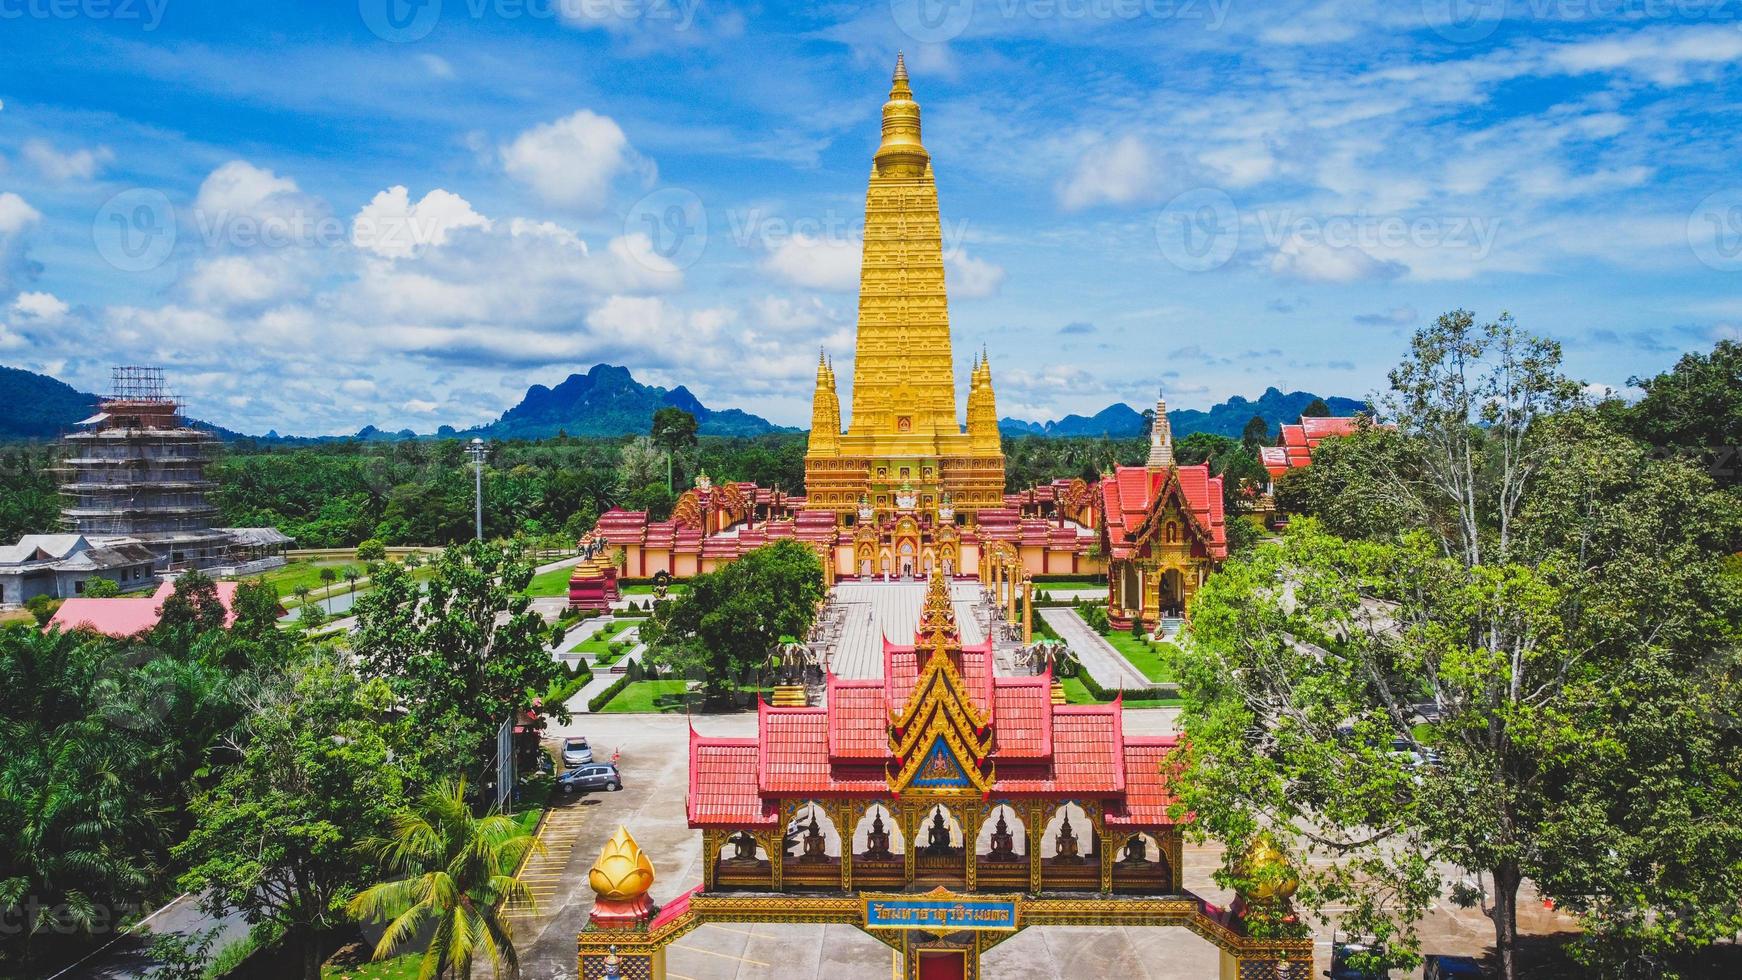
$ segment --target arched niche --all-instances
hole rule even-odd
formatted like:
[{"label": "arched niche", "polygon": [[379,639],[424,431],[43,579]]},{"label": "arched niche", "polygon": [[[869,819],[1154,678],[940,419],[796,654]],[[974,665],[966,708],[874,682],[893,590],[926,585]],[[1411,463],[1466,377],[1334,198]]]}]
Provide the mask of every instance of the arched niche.
[{"label": "arched niche", "polygon": [[[989,860],[1026,859],[1029,849],[1027,825],[1017,810],[1007,804],[998,804],[984,816],[976,843],[976,853],[982,861]],[[1002,851],[996,845],[1002,819],[1004,832],[1009,835],[1009,851]]]}]

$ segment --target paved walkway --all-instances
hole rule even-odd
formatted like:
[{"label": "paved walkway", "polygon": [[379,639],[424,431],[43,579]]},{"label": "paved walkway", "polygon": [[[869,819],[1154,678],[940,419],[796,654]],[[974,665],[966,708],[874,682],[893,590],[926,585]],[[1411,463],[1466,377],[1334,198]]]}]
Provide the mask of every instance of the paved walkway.
[{"label": "paved walkway", "polygon": [[1043,608],[1037,610],[1046,623],[1063,639],[1095,681],[1106,689],[1137,689],[1157,686],[1135,667],[1104,637],[1092,630],[1073,608]]},{"label": "paved walkway", "polygon": [[[912,644],[928,585],[923,582],[849,582],[837,584],[833,591],[835,605],[844,610],[843,629],[829,666],[836,676],[849,679],[878,678],[883,674],[883,638],[900,645]],[[979,585],[973,582],[953,582],[950,588],[963,643],[973,645],[985,638],[972,610],[980,595]]]}]

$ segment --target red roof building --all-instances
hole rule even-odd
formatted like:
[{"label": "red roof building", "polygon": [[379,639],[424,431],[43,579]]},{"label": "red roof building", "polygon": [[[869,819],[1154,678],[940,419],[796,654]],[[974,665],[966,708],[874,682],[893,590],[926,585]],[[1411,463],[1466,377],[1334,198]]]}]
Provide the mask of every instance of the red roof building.
[{"label": "red roof building", "polygon": [[1359,417],[1301,417],[1299,424],[1281,426],[1281,445],[1261,448],[1261,461],[1273,480],[1289,470],[1310,465],[1312,452],[1326,438],[1351,435],[1358,431],[1362,421]]},{"label": "red roof building", "polygon": [[920,884],[965,887],[1170,893],[1178,891],[1179,845],[1167,782],[1175,739],[1125,736],[1120,705],[1054,705],[1051,676],[996,677],[992,644],[962,645],[942,570],[935,572],[913,645],[885,644],[883,678],[858,680],[828,678],[826,707],[760,707],[756,738],[710,738],[691,733],[687,819],[704,833],[705,889],[842,889]]},{"label": "red roof building", "polygon": [[[49,622],[47,628],[69,630],[87,629],[113,637],[127,637],[156,627],[161,617],[161,607],[173,592],[173,582],[164,582],[151,597],[71,598],[64,601]],[[224,627],[229,628],[235,621],[234,597],[239,583],[232,581],[215,582],[218,598],[226,613]]]},{"label": "red roof building", "polygon": [[1122,630],[1139,621],[1153,631],[1163,619],[1182,617],[1207,575],[1229,555],[1223,477],[1212,476],[1208,465],[1176,466],[1164,401],[1158,404],[1150,454],[1145,466],[1119,466],[1099,483],[1103,514],[1101,542],[1109,573],[1109,622]]}]

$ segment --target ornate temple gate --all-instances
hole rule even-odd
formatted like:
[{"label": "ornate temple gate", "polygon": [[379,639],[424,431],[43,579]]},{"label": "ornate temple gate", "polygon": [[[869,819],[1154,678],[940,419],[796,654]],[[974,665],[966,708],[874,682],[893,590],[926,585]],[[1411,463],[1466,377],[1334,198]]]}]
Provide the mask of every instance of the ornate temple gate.
[{"label": "ornate temple gate", "polygon": [[638,923],[600,924],[593,921],[579,937],[580,980],[665,980],[664,948],[704,923],[842,924],[858,927],[902,956],[904,980],[981,980],[981,954],[1024,929],[1037,926],[1170,926],[1187,928],[1221,948],[1220,980],[1308,980],[1313,976],[1311,939],[1269,940],[1244,936],[1230,918],[1189,893],[1170,897],[1075,896],[1066,898],[1015,894],[960,894],[941,889],[919,893],[868,893],[840,896],[777,894],[707,894],[698,889]]},{"label": "ornate temple gate", "polygon": [[[982,953],[1031,926],[1182,926],[1220,947],[1223,980],[1309,980],[1313,948],[1308,938],[1271,939],[1248,935],[1243,917],[1246,908],[1286,914],[1292,883],[1217,909],[1181,887],[1182,842],[1169,786],[1175,738],[1123,735],[1120,706],[1052,704],[1050,677],[997,677],[990,642],[963,645],[942,568],[935,568],[912,647],[885,643],[884,680],[829,679],[825,707],[759,707],[757,738],[710,738],[691,732],[688,822],[702,833],[703,885],[658,910],[647,899],[653,868],[624,829],[607,846],[589,878],[599,897],[577,947],[582,980],[664,980],[664,948],[701,924],[730,922],[831,923],[857,927],[901,954],[906,980],[980,980]],[[1248,852],[1246,869],[1267,869],[1271,881],[1293,880],[1280,852]]]}]

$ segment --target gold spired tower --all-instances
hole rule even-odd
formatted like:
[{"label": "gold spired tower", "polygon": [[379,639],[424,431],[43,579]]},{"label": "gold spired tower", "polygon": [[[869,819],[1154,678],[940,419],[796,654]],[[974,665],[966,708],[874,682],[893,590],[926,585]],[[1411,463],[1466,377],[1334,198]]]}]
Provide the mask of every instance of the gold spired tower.
[{"label": "gold spired tower", "polygon": [[806,458],[807,507],[884,523],[908,514],[929,525],[971,520],[979,510],[1003,505],[1004,467],[989,363],[977,358],[971,375],[965,431],[957,414],[938,200],[929,154],[921,141],[920,107],[913,98],[903,57],[898,56],[889,97],[882,110],[882,139],[875,155],[867,196],[851,419],[843,434],[834,372],[826,360],[819,362],[811,436]]}]

